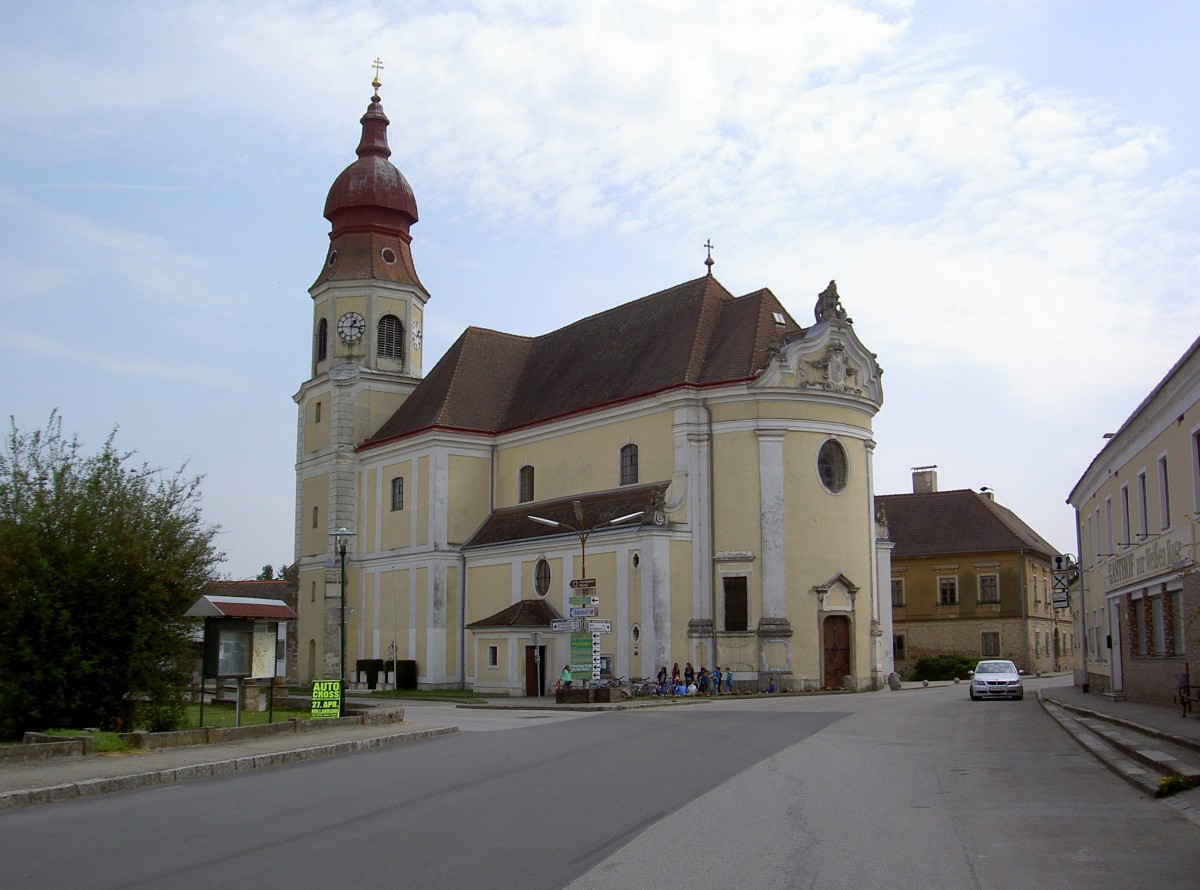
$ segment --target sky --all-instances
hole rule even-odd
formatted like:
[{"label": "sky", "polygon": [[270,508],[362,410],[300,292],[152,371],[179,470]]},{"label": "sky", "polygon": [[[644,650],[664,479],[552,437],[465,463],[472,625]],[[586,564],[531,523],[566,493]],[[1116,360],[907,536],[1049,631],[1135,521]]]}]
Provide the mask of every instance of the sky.
[{"label": "sky", "polygon": [[1076,552],[1073,514],[1064,499],[1100,448],[1200,333],[1200,3],[1108,0],[798,0],[566,2],[43,2],[5,2],[0,62],[0,415],[24,432],[44,428],[53,410],[92,453],[116,430],[116,445],[153,465],[203,476],[203,518],[220,527],[221,577],[244,579],[294,558],[296,393],[310,371],[311,286],[325,257],[329,227],[321,214],[329,185],[353,159],[378,57],[393,160],[414,188],[419,208],[412,253],[430,297],[425,319],[425,372],[469,324],[531,337],[706,273],[704,242],[713,241],[714,275],[735,295],[769,287],[802,325],[811,323],[816,296],[834,278],[858,335],[883,365],[884,404],[874,423],[876,493],[910,492],[912,467],[937,465],[940,490],[985,487],[1060,550]]}]

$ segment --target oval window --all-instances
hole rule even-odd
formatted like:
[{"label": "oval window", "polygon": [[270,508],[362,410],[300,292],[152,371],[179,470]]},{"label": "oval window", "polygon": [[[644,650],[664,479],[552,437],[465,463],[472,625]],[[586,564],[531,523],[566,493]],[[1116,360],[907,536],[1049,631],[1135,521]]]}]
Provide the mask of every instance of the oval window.
[{"label": "oval window", "polygon": [[549,591],[551,580],[551,572],[549,564],[545,559],[539,559],[535,565],[534,578],[534,584],[536,593],[540,596],[545,596]]},{"label": "oval window", "polygon": [[845,489],[847,482],[847,458],[845,450],[837,440],[831,439],[822,444],[818,457],[818,472],[822,485],[829,491],[833,493],[839,493]]}]

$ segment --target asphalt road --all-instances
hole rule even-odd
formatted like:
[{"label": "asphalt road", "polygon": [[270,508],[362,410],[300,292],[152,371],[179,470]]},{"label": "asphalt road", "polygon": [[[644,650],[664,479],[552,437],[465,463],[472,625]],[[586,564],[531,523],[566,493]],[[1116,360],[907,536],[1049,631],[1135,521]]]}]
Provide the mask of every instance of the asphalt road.
[{"label": "asphalt road", "polygon": [[857,695],[721,701],[698,705],[613,713],[459,712],[463,733],[407,745],[237,775],[0,813],[0,887],[199,887],[616,888],[840,887],[945,888],[1165,888],[1198,886],[1200,842],[1196,826],[1113,777],[1056,727],[1029,695],[1024,702],[967,702],[964,687]]}]

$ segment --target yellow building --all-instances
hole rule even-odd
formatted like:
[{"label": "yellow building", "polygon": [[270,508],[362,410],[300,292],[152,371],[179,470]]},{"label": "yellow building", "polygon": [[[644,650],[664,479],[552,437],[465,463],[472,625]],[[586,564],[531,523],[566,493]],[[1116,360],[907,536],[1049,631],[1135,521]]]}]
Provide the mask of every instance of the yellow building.
[{"label": "yellow building", "polygon": [[897,671],[908,672],[923,658],[956,653],[973,658],[1005,658],[1030,673],[1066,670],[1073,662],[1075,632],[1065,600],[1055,605],[1052,587],[1052,566],[1057,550],[1016,515],[995,501],[993,493],[967,490],[938,491],[936,467],[915,468],[912,494],[881,495],[876,500],[885,514],[889,536],[896,546],[892,554],[891,598],[894,630],[894,655]]},{"label": "yellow building", "polygon": [[1172,704],[1178,675],[1188,675],[1200,685],[1200,662],[1200,576],[1197,572],[1196,543],[1200,514],[1200,343],[1198,339],[1106,443],[1071,491],[1067,501],[1076,509],[1083,599],[1081,636],[1086,641],[1076,680],[1091,692],[1151,703]]},{"label": "yellow building", "polygon": [[[882,403],[881,370],[846,316],[833,282],[817,299],[812,326],[803,327],[766,288],[735,298],[710,273],[533,338],[469,327],[427,375],[423,372],[421,331],[429,295],[416,275],[409,232],[418,214],[412,189],[389,160],[385,117],[377,91],[363,119],[358,158],[334,181],[324,211],[331,224],[329,251],[313,288],[312,374],[294,397],[299,407],[296,534],[300,592],[300,663],[304,679],[339,676],[342,644],[348,669],[367,659],[415,660],[419,686],[526,695],[551,686],[567,664],[581,680],[599,674],[644,678],[671,664],[732,668],[739,686],[827,687],[878,688],[891,671],[890,612],[879,599],[890,578],[890,544],[878,540],[873,501],[872,419]],[[332,534],[341,527],[352,531],[345,562],[345,614]]]}]

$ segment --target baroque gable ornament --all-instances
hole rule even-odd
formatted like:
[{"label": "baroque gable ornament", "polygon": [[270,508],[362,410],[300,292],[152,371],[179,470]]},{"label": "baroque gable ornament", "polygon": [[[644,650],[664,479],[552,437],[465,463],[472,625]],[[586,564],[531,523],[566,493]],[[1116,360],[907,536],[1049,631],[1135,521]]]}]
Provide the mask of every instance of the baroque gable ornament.
[{"label": "baroque gable ornament", "polygon": [[810,366],[823,372],[822,379],[815,381],[802,380],[798,385],[803,388],[818,388],[833,392],[851,393],[857,395],[863,395],[862,389],[852,383],[852,378],[859,376],[859,369],[852,364],[844,344],[841,340],[835,338],[830,341],[822,359],[807,362]]}]

